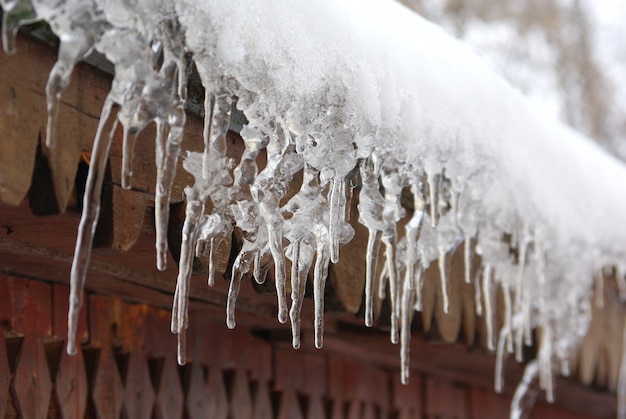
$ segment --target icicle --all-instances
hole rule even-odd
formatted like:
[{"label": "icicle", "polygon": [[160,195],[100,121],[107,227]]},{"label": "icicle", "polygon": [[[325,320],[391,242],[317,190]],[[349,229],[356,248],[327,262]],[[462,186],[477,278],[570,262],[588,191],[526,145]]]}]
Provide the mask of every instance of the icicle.
[{"label": "icicle", "polygon": [[505,320],[504,327],[506,330],[506,347],[508,353],[513,353],[514,349],[513,348],[512,323],[512,315],[511,298],[509,286],[503,282],[502,288],[504,296],[504,304]]},{"label": "icicle", "polygon": [[526,225],[521,230],[518,248],[518,267],[515,285],[515,299],[513,311],[516,317],[519,317],[519,325],[515,328],[515,335],[514,339],[515,349],[515,357],[517,362],[523,362],[523,354],[522,341],[525,330],[529,321],[527,309],[529,311],[528,302],[528,291],[523,287],[525,269],[527,258],[527,252],[530,239],[528,236]]},{"label": "icicle", "polygon": [[415,277],[415,293],[416,295],[415,300],[414,310],[421,312],[423,308],[422,304],[422,300],[423,276],[424,269],[421,263],[419,263],[417,269]]},{"label": "icicle", "polygon": [[383,236],[382,240],[385,245],[386,263],[387,273],[389,280],[390,295],[391,315],[391,342],[396,345],[399,341],[398,318],[400,314],[399,288],[396,268],[395,263],[395,244],[387,237]]},{"label": "icicle", "polygon": [[431,172],[427,172],[427,180],[429,188],[430,200],[430,214],[432,227],[436,229],[438,222],[439,210],[438,206],[439,196],[439,188],[440,174],[432,174]]},{"label": "icicle", "polygon": [[492,351],[495,349],[493,339],[493,314],[491,304],[491,278],[492,268],[490,264],[486,264],[484,267],[482,281],[482,292],[484,300],[485,320],[487,336],[487,345],[489,350]]},{"label": "icicle", "polygon": [[626,419],[626,321],[624,321],[624,327],[622,341],[622,353],[617,390],[618,407],[617,412],[617,419]]},{"label": "icicle", "polygon": [[255,280],[258,284],[262,284],[265,282],[269,268],[269,265],[263,266],[262,262],[264,257],[268,252],[267,248],[263,248],[263,249],[257,252],[255,256],[254,263],[254,268],[253,275]]},{"label": "icicle", "polygon": [[[157,257],[157,269],[162,271],[166,269],[168,248],[167,239],[167,233],[169,218],[169,209],[170,195],[176,171],[180,146],[182,139],[185,120],[185,114],[182,102],[178,102],[172,110],[167,122],[163,122],[160,118],[156,118],[157,128],[157,134],[155,138],[156,152],[156,163],[157,173],[155,203],[155,216],[156,238],[155,242]],[[163,143],[166,133],[168,139]]]},{"label": "icicle", "polygon": [[475,311],[477,316],[482,316],[483,311],[482,300],[482,294],[481,292],[482,280],[479,279],[482,278],[483,273],[480,269],[476,274],[474,282],[474,293]]},{"label": "icicle", "polygon": [[446,252],[443,246],[438,246],[438,265],[440,273],[440,281],[442,296],[443,312],[447,314],[449,311],[449,301],[447,287],[446,261]]},{"label": "icicle", "polygon": [[539,364],[537,360],[533,360],[527,364],[524,370],[523,378],[517,387],[511,403],[510,416],[511,419],[522,419],[528,417],[529,413],[533,406],[538,392],[533,386],[537,379],[539,371]]},{"label": "icicle", "polygon": [[290,313],[292,332],[292,344],[295,350],[300,347],[300,321],[298,305],[300,298],[301,288],[299,272],[300,246],[300,240],[297,240],[292,243],[291,256],[292,263],[291,264],[291,295],[292,303]]},{"label": "icicle", "polygon": [[18,31],[21,26],[36,22],[38,20],[31,1],[29,0],[17,0],[13,1],[5,0],[2,3],[3,14],[2,29],[2,42],[4,51],[7,55],[11,55],[15,53],[15,43]]},{"label": "icicle", "polygon": [[[182,240],[180,254],[179,267],[172,311],[171,329],[173,333],[179,333],[188,327],[188,305],[189,287],[193,266],[194,252],[198,238],[201,222],[205,207],[203,196],[201,196],[196,188],[188,187],[184,189],[187,198],[186,211],[186,215],[182,231]],[[186,361],[186,355],[183,351],[184,347],[180,345],[179,339],[178,358],[182,366]]]},{"label": "icicle", "polygon": [[330,206],[329,238],[330,240],[330,259],[332,263],[337,263],[339,260],[339,238],[341,226],[344,221],[345,215],[345,208],[342,204],[342,201],[344,201],[345,181],[341,180],[333,179],[331,183]]},{"label": "icicle", "polygon": [[503,370],[505,355],[505,345],[508,339],[507,339],[509,331],[507,327],[505,326],[500,330],[496,352],[495,370],[494,377],[494,389],[496,393],[502,393],[503,389],[504,377]]},{"label": "icicle", "polygon": [[[227,149],[226,137],[230,124],[230,119],[232,100],[231,94],[222,90],[209,97],[205,97],[205,106],[213,105],[209,121],[206,120],[207,115],[205,107],[205,123],[203,134],[205,142],[205,150],[203,158],[203,178],[208,179],[211,175],[212,170],[217,170],[217,167],[211,168],[212,160],[218,158],[225,158]],[[212,156],[213,152],[216,155]]]},{"label": "icicle", "polygon": [[374,277],[376,273],[381,237],[382,233],[373,229],[369,229],[366,257],[366,271],[365,294],[365,325],[370,328],[373,324],[374,286]]},{"label": "icicle", "polygon": [[215,237],[210,238],[209,251],[209,259],[208,274],[207,283],[209,287],[213,287],[215,280],[215,257],[217,253],[217,249],[221,243],[223,239]]},{"label": "icicle", "polygon": [[187,361],[186,354],[187,354],[186,343],[186,327],[184,327],[177,332],[177,360],[178,364],[182,366],[186,365]]},{"label": "icicle", "polygon": [[596,308],[601,309],[604,307],[604,282],[603,267],[599,265],[594,271],[595,287],[594,291],[595,301]]},{"label": "icicle", "polygon": [[111,99],[107,98],[104,105],[93,145],[83,204],[83,210],[78,230],[70,277],[70,298],[68,316],[68,334],[67,353],[73,355],[77,353],[76,336],[79,312],[82,305],[82,295],[92,249],[93,239],[100,213],[101,199],[101,194],[110,148],[117,125],[117,115],[119,107],[115,105]]},{"label": "icicle", "polygon": [[236,325],[235,318],[236,301],[239,294],[242,278],[249,271],[251,262],[255,255],[250,253],[248,249],[250,246],[249,242],[245,242],[243,247],[234,262],[233,265],[227,300],[227,306],[226,311],[227,315],[226,324],[229,329],[234,329]]},{"label": "icicle", "polygon": [[132,176],[132,163],[137,137],[140,131],[140,130],[135,127],[131,127],[125,126],[123,134],[123,146],[121,174],[121,184],[122,188],[127,190],[131,188],[130,180]]},{"label": "icicle", "polygon": [[324,228],[318,225],[315,230],[317,245],[317,252],[314,271],[314,308],[315,314],[314,323],[315,343],[316,349],[321,349],[323,345],[324,319],[324,294],[325,284],[328,273],[328,265],[330,260],[330,256],[328,246],[327,234]]},{"label": "icicle", "polygon": [[414,294],[414,280],[408,269],[403,282],[403,287],[401,307],[401,334],[400,338],[401,344],[401,380],[403,384],[408,384],[410,367],[410,351],[411,329],[411,323],[412,309]]},{"label": "icicle", "polygon": [[209,176],[211,153],[210,136],[211,138],[211,129],[213,116],[215,101],[215,97],[208,85],[204,85],[205,89],[204,110],[205,112],[203,129],[204,149],[203,160],[202,177],[208,178]]},{"label": "icicle", "polygon": [[471,282],[471,270],[472,256],[471,251],[472,239],[470,235],[466,235],[464,241],[464,266],[465,282],[469,285]]},{"label": "icicle", "polygon": [[268,240],[275,267],[275,285],[277,293],[278,303],[278,319],[280,323],[286,323],[288,314],[286,298],[286,283],[285,262],[282,241],[282,225],[277,219],[275,223],[267,225],[268,236]]},{"label": "icicle", "polygon": [[292,304],[290,312],[290,316],[292,327],[292,344],[295,350],[300,347],[300,327],[301,321],[300,314],[303,304],[306,287],[307,277],[312,261],[308,255],[305,255],[309,245],[309,241],[307,237],[299,241],[294,242],[292,250],[292,276],[291,280],[292,288]]}]

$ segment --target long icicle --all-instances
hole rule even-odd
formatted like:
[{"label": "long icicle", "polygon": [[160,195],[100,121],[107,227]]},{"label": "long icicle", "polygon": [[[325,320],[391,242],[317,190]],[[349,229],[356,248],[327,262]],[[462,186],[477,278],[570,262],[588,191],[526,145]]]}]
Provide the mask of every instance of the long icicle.
[{"label": "long icicle", "polygon": [[466,235],[464,241],[464,271],[465,283],[470,284],[471,282],[471,274],[472,252],[471,254],[472,239],[470,235]]},{"label": "long icicle", "polygon": [[410,369],[410,351],[411,329],[411,318],[413,310],[413,300],[415,294],[413,272],[412,270],[407,269],[403,283],[403,287],[401,307],[401,334],[400,338],[401,346],[401,382],[408,385]]},{"label": "long icicle", "polygon": [[518,385],[515,392],[511,403],[510,414],[510,419],[524,419],[528,416],[535,402],[538,392],[535,387],[539,371],[539,364],[536,359],[529,362],[525,367],[523,377],[521,381]]},{"label": "long icicle", "polygon": [[67,353],[73,355],[77,353],[76,338],[79,314],[82,303],[82,295],[91,254],[93,241],[101,206],[101,194],[110,148],[117,125],[117,114],[119,107],[113,103],[112,99],[107,98],[104,104],[96,135],[94,140],[83,202],[83,210],[78,230],[74,256],[71,269],[70,280],[70,295],[68,315],[68,332]]},{"label": "long icicle", "polygon": [[169,213],[169,198],[166,193],[162,180],[164,176],[164,163],[166,151],[165,136],[168,126],[162,119],[158,118],[156,122],[155,151],[155,159],[157,175],[155,198],[155,233],[156,237],[155,242],[156,252],[157,268],[161,271],[166,270],[168,244],[167,241],[167,224],[169,216],[164,215]]},{"label": "long icicle", "polygon": [[345,214],[341,202],[344,198],[343,194],[345,189],[345,181],[343,180],[333,179],[331,183],[330,204],[330,222],[329,220],[330,259],[332,263],[337,263],[339,260],[339,237],[341,225],[344,220]]},{"label": "long icicle", "polygon": [[[182,330],[187,328],[188,324],[188,305],[189,287],[193,266],[193,262],[201,218],[204,212],[204,197],[198,196],[197,191],[193,188],[188,187],[184,190],[187,196],[186,217],[183,226],[179,266],[179,270],[172,312],[172,323],[171,328],[172,332],[180,334]],[[178,356],[178,361],[180,365],[186,364],[186,355],[179,339]]]},{"label": "long icicle", "polygon": [[134,151],[138,135],[140,130],[132,126],[124,126],[122,149],[121,183],[122,188],[127,190],[131,188],[132,166],[132,162],[134,155]]},{"label": "long icicle", "polygon": [[[301,326],[301,317],[300,315],[304,299],[305,290],[306,290],[307,277],[312,261],[307,258],[303,258],[301,254],[296,257],[296,261],[292,264],[296,266],[295,272],[292,268],[292,304],[290,312],[290,315],[292,327],[292,344],[295,349],[299,348],[301,344],[300,334]],[[292,251],[301,253],[301,250],[302,243],[296,242],[299,245]],[[308,245],[304,242],[304,246]],[[301,240],[306,241],[306,239]]]},{"label": "long icicle", "polygon": [[203,129],[204,149],[203,159],[202,176],[205,179],[209,177],[210,165],[210,159],[211,147],[210,145],[211,129],[215,101],[215,97],[212,91],[205,84],[205,91],[204,108],[205,112]]},{"label": "long icicle", "polygon": [[482,279],[482,291],[484,302],[484,306],[485,320],[487,336],[486,335],[488,349],[491,351],[495,350],[493,339],[493,317],[491,295],[491,284],[492,268],[490,264],[486,264],[484,267]]},{"label": "long icicle", "polygon": [[291,283],[291,298],[292,302],[290,312],[290,317],[292,332],[292,345],[294,349],[298,349],[300,346],[300,306],[301,308],[300,297],[301,287],[299,271],[300,257],[300,240],[297,240],[292,243]]},{"label": "long icicle", "polygon": [[328,272],[328,267],[330,260],[330,256],[326,237],[320,240],[320,235],[316,235],[317,243],[317,252],[314,271],[314,308],[315,314],[314,323],[315,345],[317,349],[321,349],[323,345],[324,319],[324,294],[325,284]]},{"label": "long icicle", "polygon": [[381,237],[382,233],[378,230],[368,229],[369,230],[366,254],[366,271],[365,294],[365,325],[370,328],[373,324],[374,287],[379,251]]},{"label": "long icicle", "polygon": [[391,315],[391,342],[396,345],[399,341],[399,331],[398,320],[400,313],[400,303],[398,278],[395,260],[395,244],[390,238],[383,235],[383,239],[382,240],[385,245],[386,263],[387,273],[389,280]]},{"label": "long icicle", "polygon": [[227,300],[227,306],[226,311],[227,315],[226,324],[229,329],[234,329],[236,325],[235,318],[236,301],[239,294],[242,278],[250,269],[250,264],[254,257],[250,252],[246,250],[246,242],[238,255],[233,265]]},{"label": "long icicle", "polygon": [[449,301],[447,285],[446,259],[447,254],[443,246],[438,246],[438,264],[440,275],[440,282],[442,297],[443,312],[447,314],[449,311]]},{"label": "long icicle", "polygon": [[278,301],[278,319],[280,323],[286,323],[288,316],[288,312],[286,298],[286,283],[285,260],[282,242],[283,232],[282,223],[276,222],[273,224],[267,224],[268,236],[268,240],[275,267],[275,284]]},{"label": "long icicle", "polygon": [[503,392],[504,376],[503,369],[504,365],[505,355],[505,345],[507,340],[508,332],[509,332],[507,327],[503,326],[499,333],[498,342],[496,352],[496,356],[494,378],[494,391],[499,394]]},{"label": "long icicle", "polygon": [[157,175],[155,205],[156,246],[157,260],[157,269],[162,271],[166,269],[168,248],[167,237],[170,197],[177,166],[180,147],[182,140],[185,121],[185,114],[183,103],[179,101],[172,111],[166,124],[164,121],[157,120],[157,135],[155,139],[159,144],[164,143],[162,139],[167,133],[167,138],[164,144],[164,148],[161,152],[161,159],[157,158]]}]

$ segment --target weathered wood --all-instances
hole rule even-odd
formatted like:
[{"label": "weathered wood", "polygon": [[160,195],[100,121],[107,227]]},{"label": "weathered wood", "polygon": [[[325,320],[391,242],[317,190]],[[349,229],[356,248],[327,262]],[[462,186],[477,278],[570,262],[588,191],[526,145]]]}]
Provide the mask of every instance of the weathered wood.
[{"label": "weathered wood", "polygon": [[444,417],[454,417],[460,419],[471,417],[466,404],[466,399],[465,390],[461,387],[447,382],[428,378],[425,383],[426,391],[426,397],[425,416],[429,418]]},{"label": "weathered wood", "polygon": [[55,381],[54,394],[57,400],[62,419],[80,418],[84,417],[87,403],[88,387],[87,377],[84,366],[84,359],[80,350],[76,356],[70,356],[63,349],[58,367],[58,372]]},{"label": "weathered wood", "polygon": [[[9,393],[11,373],[9,366],[5,342],[4,335],[3,333],[0,337],[0,417],[5,417],[5,412],[7,401],[7,397]],[[0,281],[4,280],[2,279],[0,274]]]},{"label": "weathered wood", "polygon": [[[66,419],[84,417],[87,403],[88,386],[82,350],[75,356],[68,355],[62,342],[60,350],[59,363],[56,369],[56,377],[53,377],[54,385],[53,393],[59,407],[61,418]],[[53,336],[60,341],[65,341],[67,337],[67,315],[69,303],[69,287],[56,284],[52,286],[53,302],[52,322],[53,326]],[[86,343],[88,339],[87,315],[86,310],[82,310],[79,316],[77,331],[77,342]]]},{"label": "weathered wood", "polygon": [[[25,197],[30,187],[36,151],[40,135],[41,121],[45,120],[45,100],[32,89],[32,85],[45,85],[45,73],[41,71],[41,67],[32,65],[32,61],[40,52],[37,44],[18,42],[18,53],[10,60],[5,57],[0,61],[0,95],[2,106],[0,110],[0,123],[3,139],[0,144],[0,202],[11,205],[18,205]],[[47,55],[52,55],[49,49]]]},{"label": "weathered wood", "polygon": [[110,298],[97,296],[90,296],[88,302],[89,311],[90,345],[98,349],[95,370],[91,378],[92,386],[90,390],[91,400],[97,418],[118,418],[121,412],[124,396],[124,390],[123,385],[113,351],[113,345],[119,341],[118,331],[120,327],[121,301]]},{"label": "weathered wood", "polygon": [[275,390],[279,396],[279,402],[277,416],[280,419],[288,419],[292,418],[296,419],[305,417],[300,405],[296,392],[302,390],[304,383],[304,376],[303,365],[298,358],[296,352],[286,349],[279,349],[274,352],[275,378]]},{"label": "weathered wood", "polygon": [[422,381],[420,376],[412,376],[408,385],[402,385],[400,374],[393,374],[392,383],[392,391],[393,405],[398,414],[398,419],[417,419],[422,417],[422,411],[424,407]]},{"label": "weathered wood", "polygon": [[491,391],[473,388],[468,389],[469,395],[470,413],[470,417],[474,418],[491,419],[496,419],[508,417],[510,413],[511,398],[495,394]]},{"label": "weathered wood", "polygon": [[51,322],[51,287],[43,283],[16,278],[8,278],[10,294],[13,309],[11,326],[13,331],[24,336],[12,385],[13,399],[16,404],[16,408],[22,417],[35,418],[46,418],[50,401],[52,385],[44,348],[44,339],[50,336],[52,331]]},{"label": "weathered wood", "polygon": [[179,376],[178,365],[176,361],[176,336],[170,332],[170,311],[150,307],[147,311],[143,320],[145,335],[143,350],[148,360],[151,376],[155,391],[155,414],[157,419],[181,418],[183,414],[184,395]]}]

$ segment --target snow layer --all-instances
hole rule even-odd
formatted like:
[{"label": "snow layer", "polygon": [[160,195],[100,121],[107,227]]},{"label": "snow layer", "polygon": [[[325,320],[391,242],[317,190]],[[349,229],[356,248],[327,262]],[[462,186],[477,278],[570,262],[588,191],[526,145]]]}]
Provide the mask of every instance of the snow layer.
[{"label": "snow layer", "polygon": [[[589,141],[546,116],[486,66],[464,44],[449,37],[441,29],[389,0],[250,1],[144,0],[133,3],[111,0],[1,1],[4,10],[3,35],[5,49],[12,49],[12,32],[20,23],[41,19],[48,21],[61,40],[59,61],[51,73],[47,89],[50,116],[47,142],[53,147],[56,105],[75,63],[95,48],[115,65],[115,77],[96,136],[72,275],[68,352],[76,351],[74,332],[99,205],[100,190],[112,132],[119,121],[124,127],[123,187],[131,187],[133,138],[151,121],[157,122],[157,267],[164,269],[169,195],[182,136],[187,74],[191,56],[205,88],[205,153],[183,152],[185,169],[195,175],[195,184],[186,188],[187,204],[180,268],[172,315],[172,331],[180,335],[179,362],[184,363],[188,286],[194,254],[212,251],[234,228],[243,232],[244,244],[234,264],[227,309],[227,326],[235,327],[235,302],[243,276],[250,272],[261,283],[270,267],[262,261],[272,257],[281,323],[291,319],[295,347],[300,347],[300,310],[309,271],[313,270],[316,347],[323,345],[323,290],[329,263],[339,259],[339,246],[351,240],[354,231],[345,217],[354,182],[359,186],[359,222],[368,228],[365,324],[371,325],[374,288],[391,300],[391,341],[400,342],[404,382],[408,379],[411,309],[421,309],[422,271],[434,261],[441,271],[442,307],[448,311],[446,258],[464,242],[467,282],[476,281],[476,308],[487,324],[489,348],[497,349],[497,369],[500,373],[505,351],[514,352],[521,362],[523,344],[532,344],[531,328],[541,329],[536,375],[551,399],[553,366],[567,374],[567,359],[587,329],[593,276],[603,266],[616,266],[618,283],[624,285],[622,264],[626,264],[626,167]],[[226,156],[226,138],[232,105],[244,112],[249,123],[240,131],[247,149],[235,162]],[[496,287],[503,288],[506,319],[501,331],[492,330]],[[403,192],[414,200],[404,232],[395,225],[407,211],[399,205]],[[299,192],[281,206],[288,185],[300,170],[304,177]],[[482,268],[476,273],[469,268],[474,253],[481,256]],[[265,149],[268,165],[260,170],[254,159]],[[377,270],[380,244],[385,250]],[[502,386],[500,374],[496,374],[496,390]],[[291,288],[291,304],[288,308],[287,288]]]}]

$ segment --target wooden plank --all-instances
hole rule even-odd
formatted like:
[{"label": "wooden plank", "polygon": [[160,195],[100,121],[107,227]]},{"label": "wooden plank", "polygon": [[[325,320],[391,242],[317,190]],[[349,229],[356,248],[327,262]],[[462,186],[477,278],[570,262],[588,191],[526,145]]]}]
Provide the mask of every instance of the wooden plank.
[{"label": "wooden plank", "polygon": [[[5,417],[5,413],[7,402],[7,397],[9,393],[10,382],[11,376],[11,372],[9,368],[6,346],[5,342],[4,333],[0,337],[0,417]],[[0,281],[2,281],[1,277]]]},{"label": "wooden plank", "polygon": [[472,418],[491,419],[496,419],[508,417],[510,413],[511,398],[496,394],[492,391],[473,388],[469,389],[470,405],[470,415]]},{"label": "wooden plank", "polygon": [[[60,414],[63,419],[84,417],[87,403],[88,386],[82,351],[78,351],[78,355],[72,356],[68,355],[64,346],[60,354],[56,377],[53,377],[54,385],[53,392],[60,410]],[[55,283],[52,287],[52,303],[53,307],[52,318],[52,333],[55,338],[62,341],[67,340],[67,315],[69,303],[69,288]],[[86,310],[82,310],[79,316],[77,331],[77,341],[82,344],[88,342],[88,334]]]},{"label": "wooden plank", "polygon": [[51,287],[44,283],[16,278],[8,278],[13,311],[11,326],[13,331],[24,336],[20,349],[20,353],[12,384],[13,397],[17,410],[22,417],[33,418],[46,418],[51,397],[52,383],[44,349],[44,339],[51,335],[52,302]]},{"label": "wooden plank", "polygon": [[421,418],[424,407],[425,400],[423,400],[423,388],[421,376],[412,376],[408,385],[401,385],[401,374],[394,374],[391,381],[392,385],[392,391],[393,405],[398,413],[398,419],[416,419]]},{"label": "wooden plank", "polygon": [[428,378],[425,383],[426,389],[426,397],[425,416],[429,418],[446,417],[462,419],[470,417],[467,404],[466,395],[466,389],[459,387],[447,382],[438,380],[435,378]]},{"label": "wooden plank", "polygon": [[[0,125],[2,129],[3,140],[0,144],[0,202],[11,205],[18,205],[25,197],[30,187],[35,158],[35,154],[40,135],[42,124],[45,119],[45,99],[32,90],[33,85],[45,85],[46,73],[40,69],[51,68],[45,65],[41,66],[33,64],[34,57],[38,56],[39,50],[36,45],[30,42],[26,43],[19,39],[18,44],[18,52],[10,59],[0,59],[0,101],[3,105],[0,109]],[[54,53],[49,48],[44,55],[50,56]]]},{"label": "wooden plank", "polygon": [[90,343],[98,352],[94,374],[90,381],[93,383],[90,392],[91,402],[98,418],[118,418],[121,413],[124,395],[123,385],[113,351],[114,344],[119,342],[119,336],[121,312],[121,302],[115,299],[97,296],[89,296],[88,301],[90,338]]},{"label": "wooden plank", "polygon": [[297,392],[303,389],[304,383],[304,376],[303,365],[300,361],[295,351],[288,349],[278,349],[274,351],[274,360],[275,370],[274,374],[275,384],[275,390],[280,395],[277,416],[280,419],[296,419],[305,417],[301,409],[297,396]]}]

